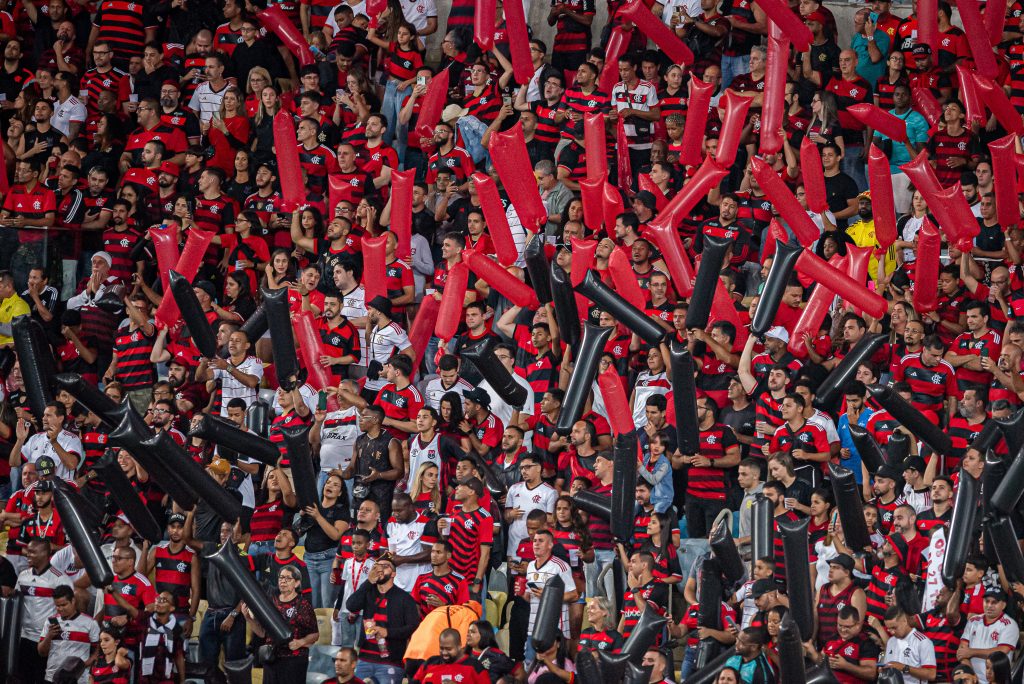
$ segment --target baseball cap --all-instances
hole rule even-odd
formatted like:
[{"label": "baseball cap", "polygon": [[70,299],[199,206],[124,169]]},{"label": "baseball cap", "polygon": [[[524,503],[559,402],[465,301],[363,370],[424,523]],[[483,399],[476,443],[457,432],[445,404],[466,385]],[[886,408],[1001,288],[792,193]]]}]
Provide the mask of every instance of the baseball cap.
[{"label": "baseball cap", "polygon": [[55,462],[50,456],[43,456],[37,460],[36,465],[37,473],[41,476],[47,476],[55,473]]},{"label": "baseball cap", "polygon": [[814,11],[803,17],[804,23],[815,22],[824,25],[826,24],[826,20],[824,15],[818,11]]},{"label": "baseball cap", "polygon": [[180,524],[184,525],[186,521],[185,515],[178,513],[172,513],[168,518],[168,525]]},{"label": "baseball cap", "polygon": [[790,339],[789,333],[786,328],[779,326],[774,326],[765,333],[765,337],[769,337],[777,339],[787,344]]},{"label": "baseball cap", "polygon": [[173,162],[169,161],[163,161],[159,167],[159,171],[176,177],[180,176],[180,169],[179,165]]},{"label": "baseball cap", "polygon": [[98,257],[104,260],[109,265],[107,266],[112,266],[112,257],[108,252],[104,251],[99,251],[94,253],[92,258],[94,259]]},{"label": "baseball cap", "polygon": [[830,565],[834,564],[844,568],[849,572],[853,572],[855,565],[853,558],[849,555],[844,553],[840,553],[835,557],[828,560],[828,564]]},{"label": "baseball cap", "polygon": [[918,44],[913,47],[912,52],[912,56],[924,56],[932,54],[932,50],[930,46],[926,44]]},{"label": "baseball cap", "polygon": [[754,599],[771,592],[777,589],[775,582],[770,579],[758,579],[753,584],[751,588],[751,593]]},{"label": "baseball cap", "polygon": [[896,471],[893,467],[886,464],[879,468],[875,475],[876,478],[881,477],[896,481],[901,479],[901,472]]},{"label": "baseball cap", "polygon": [[989,598],[990,597],[1003,602],[1007,602],[1008,598],[1006,592],[998,587],[989,587],[985,592],[984,597]]},{"label": "baseball cap", "polygon": [[211,461],[207,467],[209,470],[219,475],[227,475],[230,473],[231,467],[228,461],[222,458],[216,457]]},{"label": "baseball cap", "polygon": [[491,402],[490,395],[484,390],[478,387],[476,387],[463,393],[464,398],[485,407],[489,407]]},{"label": "baseball cap", "polygon": [[919,456],[910,456],[903,462],[902,467],[903,470],[915,470],[920,473],[924,473],[926,466],[925,460]]}]

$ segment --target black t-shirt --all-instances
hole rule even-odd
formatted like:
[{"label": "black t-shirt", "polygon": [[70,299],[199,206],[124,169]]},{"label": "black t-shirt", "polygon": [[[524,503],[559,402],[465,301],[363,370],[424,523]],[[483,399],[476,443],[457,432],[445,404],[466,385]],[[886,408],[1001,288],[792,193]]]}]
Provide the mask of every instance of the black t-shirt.
[{"label": "black t-shirt", "polygon": [[[336,521],[351,521],[347,491],[343,486],[337,502],[330,508],[321,508],[321,513],[328,523],[333,526]],[[324,532],[319,524],[314,524],[306,534],[305,547],[307,552],[320,552],[337,546],[338,542],[331,540]]]},{"label": "black t-shirt", "polygon": [[[811,497],[812,487],[810,483],[798,477],[790,486],[786,488],[785,497],[796,499],[801,505],[809,506],[811,502]],[[798,516],[801,513],[797,512]]]},{"label": "black t-shirt", "polygon": [[[732,429],[735,434],[749,436],[753,435],[753,426],[756,421],[756,413],[754,404],[750,403],[746,408],[740,410],[736,410],[731,406],[727,406],[720,412],[720,421]],[[749,445],[745,444],[741,444],[741,454],[743,458],[746,458],[749,452]]]},{"label": "black t-shirt", "polygon": [[[856,184],[852,178],[843,172],[840,172],[834,176],[825,176],[825,183],[826,197],[829,210],[835,213],[847,209],[849,200],[857,197],[859,193]],[[846,230],[848,220],[836,218],[837,229],[841,231]]]}]

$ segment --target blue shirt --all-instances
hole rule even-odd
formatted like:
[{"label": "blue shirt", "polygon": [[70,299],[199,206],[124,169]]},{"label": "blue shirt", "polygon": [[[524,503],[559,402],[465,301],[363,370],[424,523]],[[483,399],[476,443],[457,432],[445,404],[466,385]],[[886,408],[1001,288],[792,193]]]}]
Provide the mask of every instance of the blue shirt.
[{"label": "blue shirt", "polygon": [[773,669],[769,664],[766,657],[763,652],[754,659],[745,663],[740,655],[733,655],[725,662],[725,667],[730,667],[740,672],[740,681],[744,684],[775,684],[775,677]]},{"label": "blue shirt", "polygon": [[856,72],[871,84],[872,88],[875,88],[877,80],[884,75],[887,67],[886,60],[891,40],[886,32],[876,28],[874,35],[874,41],[882,56],[881,60],[877,63],[872,63],[868,47],[869,42],[862,32],[855,34],[851,40],[851,49],[857,53],[858,59]]},{"label": "blue shirt", "polygon": [[[912,109],[901,115],[894,109],[888,112],[905,121],[909,142],[913,145],[917,145],[927,143],[928,139],[929,124],[921,114]],[[902,143],[893,142],[892,149],[889,155],[891,173],[895,174],[902,173],[900,166],[911,161],[910,153]],[[888,136],[876,130],[874,134],[883,140],[889,140]]]},{"label": "blue shirt", "polygon": [[[850,457],[847,459],[840,459],[840,465],[852,470],[854,474],[855,480],[858,484],[862,483],[861,457],[854,444],[850,430],[849,418],[848,414],[844,413],[838,419],[837,430],[840,440],[841,448],[850,449]],[[858,420],[858,425],[866,428],[868,420],[873,413],[872,409],[865,407]]]}]

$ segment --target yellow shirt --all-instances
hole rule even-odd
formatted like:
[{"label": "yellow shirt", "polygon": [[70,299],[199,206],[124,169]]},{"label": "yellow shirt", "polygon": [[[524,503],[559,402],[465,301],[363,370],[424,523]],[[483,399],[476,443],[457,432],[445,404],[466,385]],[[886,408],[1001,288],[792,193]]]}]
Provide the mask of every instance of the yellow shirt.
[{"label": "yellow shirt", "polygon": [[[18,316],[30,314],[30,308],[27,302],[17,294],[13,294],[12,296],[0,302],[0,322],[5,324],[9,323]],[[0,334],[0,345],[12,344],[13,338],[9,336]]]},{"label": "yellow shirt", "polygon": [[[873,219],[869,221],[860,220],[855,223],[850,223],[845,231],[848,237],[856,247],[871,247],[875,249],[869,260],[868,276],[871,281],[877,281],[878,271],[878,251],[880,247],[877,241]],[[885,252],[884,262],[886,275],[897,269],[897,263],[894,250],[891,248]]]}]

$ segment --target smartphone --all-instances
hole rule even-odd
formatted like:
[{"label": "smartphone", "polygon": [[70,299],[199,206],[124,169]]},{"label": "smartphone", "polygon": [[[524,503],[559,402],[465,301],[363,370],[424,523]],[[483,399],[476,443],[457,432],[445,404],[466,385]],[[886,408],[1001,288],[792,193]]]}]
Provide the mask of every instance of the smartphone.
[{"label": "smartphone", "polygon": [[511,104],[512,100],[511,96],[506,94],[507,95],[503,95],[503,105],[507,106]]},{"label": "smartphone", "polygon": [[318,391],[318,401],[317,405],[319,410],[325,410],[327,407],[327,393],[323,390]]},{"label": "smartphone", "polygon": [[880,15],[876,12],[872,12],[868,14],[871,21],[871,22],[877,24],[879,16]]},{"label": "smartphone", "polygon": [[417,76],[416,81],[416,85],[419,85],[424,86],[427,84],[427,80],[426,76]]},{"label": "smartphone", "polygon": [[727,625],[730,629],[736,627],[736,623],[734,619],[733,620],[731,616],[726,616],[725,618]]},{"label": "smartphone", "polygon": [[48,618],[48,621],[51,626],[58,626],[58,621],[56,617],[52,616]]}]

